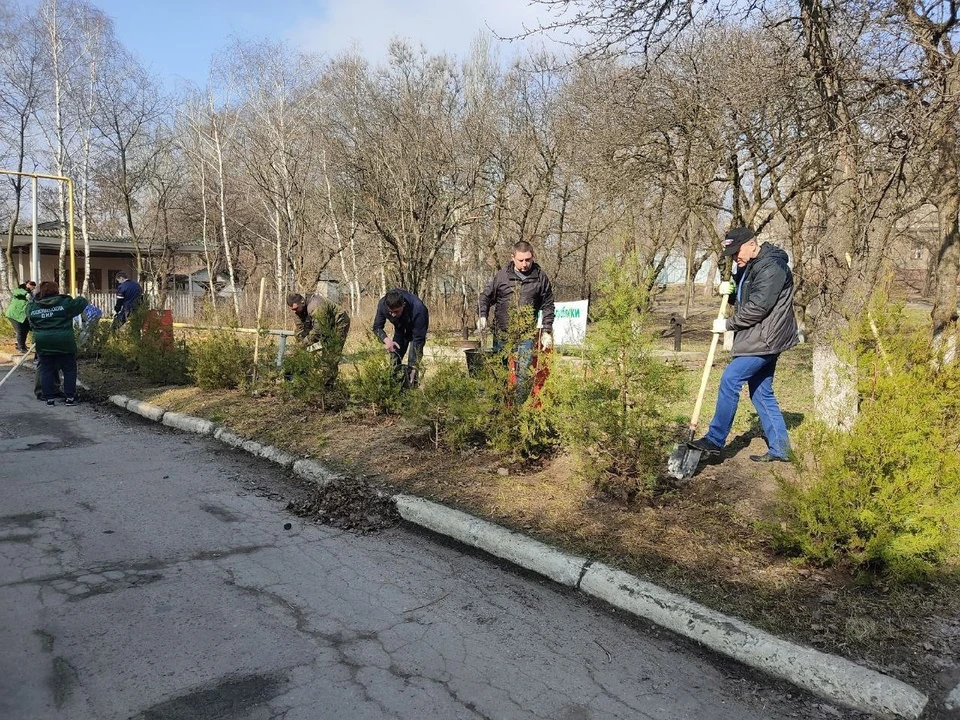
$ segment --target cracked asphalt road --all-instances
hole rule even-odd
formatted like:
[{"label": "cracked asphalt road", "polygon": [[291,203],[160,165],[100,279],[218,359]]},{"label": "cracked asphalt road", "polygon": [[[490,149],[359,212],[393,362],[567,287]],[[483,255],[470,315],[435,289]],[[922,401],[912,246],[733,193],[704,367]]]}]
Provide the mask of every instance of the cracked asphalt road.
[{"label": "cracked asphalt road", "polygon": [[731,720],[852,717],[800,692],[703,652],[666,632],[630,620],[551,583],[516,572],[489,559],[403,526],[365,537],[305,522],[283,511],[282,488],[290,486],[282,471],[207,439],[179,434],[135,418],[87,405],[49,408],[32,398],[30,376],[21,372],[0,389],[0,447],[3,451],[0,499],[0,719],[291,720],[390,718],[540,718],[570,720],[613,718]]}]

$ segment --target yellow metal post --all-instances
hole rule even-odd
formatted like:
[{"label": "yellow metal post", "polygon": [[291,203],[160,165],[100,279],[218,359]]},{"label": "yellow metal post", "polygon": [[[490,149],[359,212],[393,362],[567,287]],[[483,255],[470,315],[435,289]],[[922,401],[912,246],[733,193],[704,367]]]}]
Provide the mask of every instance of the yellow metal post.
[{"label": "yellow metal post", "polygon": [[259,350],[260,338],[262,327],[262,315],[265,291],[265,286],[266,278],[262,277],[260,282],[259,295],[256,323],[257,334],[255,340],[253,363],[253,378],[255,383],[257,378],[257,369],[259,357]]},{"label": "yellow metal post", "polygon": [[[72,180],[68,177],[36,173],[30,173],[0,169],[0,174],[53,180],[60,181],[65,181],[68,185],[69,229],[70,263],[70,285],[71,295],[76,295],[76,274],[75,255],[74,232],[73,187]],[[39,282],[41,278],[38,277],[33,279]],[[37,258],[37,263],[39,266],[39,258]]]},{"label": "yellow metal post", "polygon": [[77,292],[76,279],[75,245],[74,230],[74,204],[73,185],[72,180],[68,178],[63,178],[67,181],[68,189],[69,225],[69,242],[70,264],[70,292],[71,296],[76,296]]}]

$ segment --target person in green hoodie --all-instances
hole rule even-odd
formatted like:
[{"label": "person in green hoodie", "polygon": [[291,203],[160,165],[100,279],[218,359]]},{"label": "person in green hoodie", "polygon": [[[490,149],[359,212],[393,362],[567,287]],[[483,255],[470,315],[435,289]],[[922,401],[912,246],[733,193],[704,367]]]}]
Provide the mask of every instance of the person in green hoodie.
[{"label": "person in green hoodie", "polygon": [[30,327],[27,317],[27,306],[31,298],[31,294],[36,287],[36,282],[30,281],[19,285],[13,292],[5,314],[10,321],[14,329],[16,337],[16,350],[24,354],[27,350],[26,340]]},{"label": "person in green hoodie", "polygon": [[61,293],[58,284],[52,281],[43,281],[36,289],[33,300],[28,306],[28,317],[34,335],[44,397],[48,405],[55,405],[56,388],[59,372],[63,372],[63,390],[66,405],[74,405],[76,401],[77,364],[76,359],[77,348],[72,322],[88,305],[87,300],[81,296],[74,298]]}]

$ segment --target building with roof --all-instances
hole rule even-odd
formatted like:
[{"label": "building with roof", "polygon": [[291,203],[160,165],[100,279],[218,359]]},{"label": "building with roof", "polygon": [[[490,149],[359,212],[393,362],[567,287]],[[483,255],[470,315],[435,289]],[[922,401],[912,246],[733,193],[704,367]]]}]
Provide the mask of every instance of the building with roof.
[{"label": "building with roof", "polygon": [[[31,278],[32,227],[28,226],[17,226],[14,237],[12,260],[22,281],[29,279],[39,281],[53,279],[59,281],[58,272],[61,235],[61,225],[59,220],[37,224],[37,243],[39,254],[40,278]],[[93,291],[110,291],[116,286],[116,274],[121,271],[136,277],[136,251],[131,238],[113,237],[88,233],[90,253],[90,281]],[[203,245],[196,243],[180,243],[171,250],[175,265],[195,265],[203,252]],[[76,228],[74,242],[77,284],[81,284],[84,274],[83,239]],[[141,257],[159,256],[163,248],[155,248],[147,241],[141,244]]]}]

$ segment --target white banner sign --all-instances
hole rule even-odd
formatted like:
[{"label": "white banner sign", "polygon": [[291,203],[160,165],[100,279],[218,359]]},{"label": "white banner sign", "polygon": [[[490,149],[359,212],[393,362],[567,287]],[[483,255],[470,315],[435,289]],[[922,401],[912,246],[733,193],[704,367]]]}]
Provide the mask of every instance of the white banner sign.
[{"label": "white banner sign", "polygon": [[[555,303],[555,317],[553,327],[553,336],[555,345],[579,346],[583,344],[586,332],[588,305],[588,300]],[[538,319],[538,327],[542,327],[542,314]]]}]

